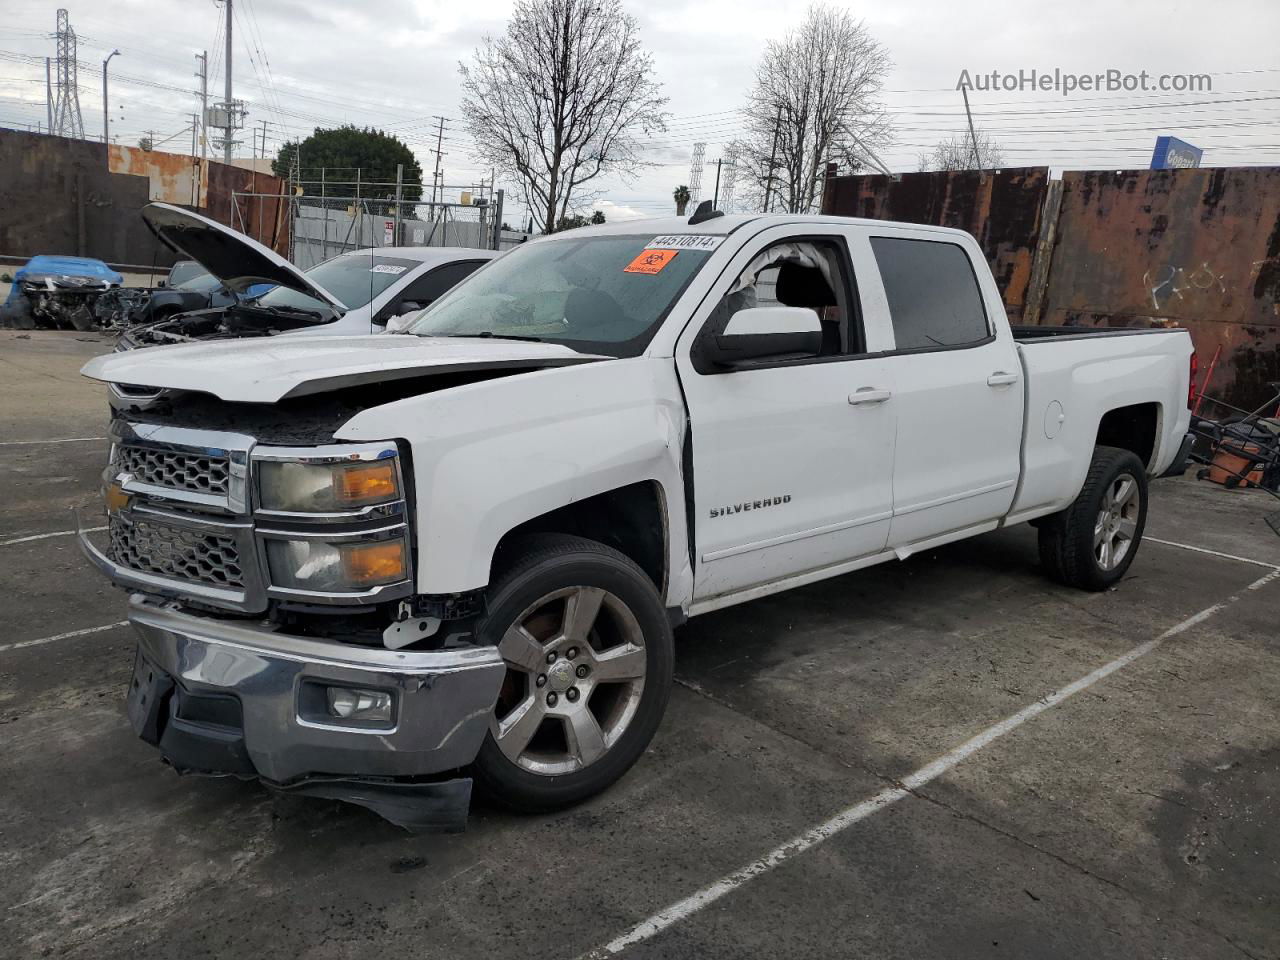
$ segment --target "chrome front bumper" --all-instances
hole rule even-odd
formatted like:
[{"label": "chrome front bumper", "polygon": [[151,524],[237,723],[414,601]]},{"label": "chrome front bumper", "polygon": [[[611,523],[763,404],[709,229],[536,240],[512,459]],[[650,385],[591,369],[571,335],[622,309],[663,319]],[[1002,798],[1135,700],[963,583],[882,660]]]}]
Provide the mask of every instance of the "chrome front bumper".
[{"label": "chrome front bumper", "polygon": [[[281,787],[308,780],[423,777],[468,766],[480,748],[506,670],[496,648],[474,647],[434,651],[401,651],[354,646],[273,632],[264,625],[188,614],[154,599],[133,595],[128,616],[139,637],[139,658],[130,700],[130,716],[138,733],[165,751],[166,733],[174,729],[170,743],[196,743],[195,756],[216,759],[194,764],[172,756],[173,765],[196,772],[257,776]],[[352,726],[317,712],[315,691],[330,684],[391,692],[394,701],[392,721],[384,728]],[[138,681],[150,675],[167,681],[152,688],[154,703],[137,704]],[[247,759],[251,771],[235,761],[237,756]],[[216,769],[220,757],[227,757],[226,769]],[[196,705],[185,717],[184,705]],[[217,705],[232,704],[229,713]]]}]

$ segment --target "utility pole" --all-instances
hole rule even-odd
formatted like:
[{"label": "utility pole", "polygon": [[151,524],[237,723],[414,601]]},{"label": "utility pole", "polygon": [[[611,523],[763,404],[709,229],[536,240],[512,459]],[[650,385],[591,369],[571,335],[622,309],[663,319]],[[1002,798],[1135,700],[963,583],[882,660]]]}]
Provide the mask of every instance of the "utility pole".
[{"label": "utility pole", "polygon": [[207,81],[208,61],[207,50],[194,56],[199,63],[200,65],[195,75],[201,81],[200,93],[200,148],[202,167],[207,154],[207,130],[208,96]]},{"label": "utility pole", "polygon": [[436,115],[438,121],[437,146],[434,152],[436,157],[435,168],[433,174],[433,183],[431,213],[433,221],[435,216],[435,206],[437,199],[437,192],[440,185],[442,152],[442,144],[444,128],[446,118]]},{"label": "utility pole", "polygon": [[194,56],[200,66],[195,74],[200,80],[200,106],[198,139],[200,160],[197,170],[197,177],[193,189],[194,194],[193,205],[199,207],[206,175],[208,146],[208,59],[207,50]]},{"label": "utility pole", "polygon": [[192,134],[191,151],[193,174],[191,181],[191,191],[190,204],[194,207],[198,206],[199,182],[198,178],[197,155],[198,141],[200,134],[199,120],[196,113],[192,113]]},{"label": "utility pole", "polygon": [[233,0],[224,0],[226,13],[225,32],[225,77],[224,96],[227,113],[224,131],[224,161],[229,164],[231,160],[234,113],[232,78],[233,74],[232,65],[233,44],[232,39],[233,9]]},{"label": "utility pole", "polygon": [[980,173],[982,169],[979,154],[975,131],[967,95],[967,85],[961,85],[961,90],[964,102],[971,140],[973,154],[974,166]]},{"label": "utility pole", "polygon": [[51,71],[51,58],[45,57],[46,75],[46,96],[47,118],[47,128],[51,134],[53,130],[53,101]]},{"label": "utility pole", "polygon": [[268,122],[265,118],[262,122],[262,158],[265,159],[267,155],[266,156],[267,128]]},{"label": "utility pole", "polygon": [[103,60],[102,75],[103,103],[103,139],[104,145],[109,143],[109,118],[108,95],[108,64],[113,57],[120,54],[119,49],[115,49]]},{"label": "utility pole", "polygon": [[776,158],[780,133],[780,126],[782,110],[781,104],[777,111],[773,141],[770,158],[763,212],[767,214],[770,209],[771,196],[776,166]]},{"label": "utility pole", "polygon": [[400,231],[402,215],[404,164],[397,164],[396,173],[396,182],[395,199],[393,245],[400,245]]}]

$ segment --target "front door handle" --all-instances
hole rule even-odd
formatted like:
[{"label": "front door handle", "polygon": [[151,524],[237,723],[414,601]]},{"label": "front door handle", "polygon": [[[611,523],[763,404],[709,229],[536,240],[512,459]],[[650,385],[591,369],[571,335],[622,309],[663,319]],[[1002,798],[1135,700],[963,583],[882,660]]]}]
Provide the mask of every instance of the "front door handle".
[{"label": "front door handle", "polygon": [[848,404],[853,405],[863,405],[880,404],[890,399],[892,395],[891,391],[878,389],[870,387],[862,387],[848,397]]},{"label": "front door handle", "polygon": [[986,381],[987,385],[994,387],[1011,385],[1018,382],[1020,376],[1016,373],[1009,373],[1002,371],[997,371],[988,377]]}]

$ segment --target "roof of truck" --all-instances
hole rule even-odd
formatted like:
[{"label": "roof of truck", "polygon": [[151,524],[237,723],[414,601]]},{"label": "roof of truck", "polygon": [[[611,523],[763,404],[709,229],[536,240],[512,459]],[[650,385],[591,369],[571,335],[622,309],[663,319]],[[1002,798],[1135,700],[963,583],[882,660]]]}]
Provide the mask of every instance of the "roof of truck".
[{"label": "roof of truck", "polygon": [[840,216],[775,213],[771,214],[746,213],[742,214],[727,214],[690,225],[689,217],[668,217],[622,220],[579,228],[550,236],[555,237],[594,235],[619,235],[649,233],[659,236],[687,234],[725,236],[750,223],[760,228],[768,226],[815,224],[872,225],[883,226],[890,224],[931,232],[969,236],[966,231],[939,226]]}]

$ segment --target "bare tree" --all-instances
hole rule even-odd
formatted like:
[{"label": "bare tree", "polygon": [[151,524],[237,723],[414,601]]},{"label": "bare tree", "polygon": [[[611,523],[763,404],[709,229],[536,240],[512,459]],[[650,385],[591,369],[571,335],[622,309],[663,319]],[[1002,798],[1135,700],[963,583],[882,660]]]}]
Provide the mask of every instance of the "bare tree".
[{"label": "bare tree", "polygon": [[567,214],[582,186],[605,174],[633,175],[642,165],[639,136],[665,130],[664,98],[653,75],[652,57],[641,47],[636,20],[622,10],[620,0],[518,0],[503,37],[486,37],[469,64],[460,64],[464,94],[462,109],[481,158],[509,173],[520,185],[537,227],[548,232]]},{"label": "bare tree", "polygon": [[818,206],[826,164],[833,162],[852,172],[863,168],[872,152],[889,142],[889,124],[878,97],[891,62],[887,52],[867,31],[862,23],[840,8],[816,3],[810,6],[800,27],[779,40],[769,41],[758,67],[746,110],[746,131],[738,146],[737,175],[746,195],[742,198],[756,206],[796,213],[811,212]]},{"label": "bare tree", "polygon": [[981,170],[995,169],[1003,165],[1003,158],[999,144],[984,130],[977,128],[973,137],[967,131],[953,134],[948,138],[938,142],[929,152],[920,154],[918,162],[920,171]]}]

